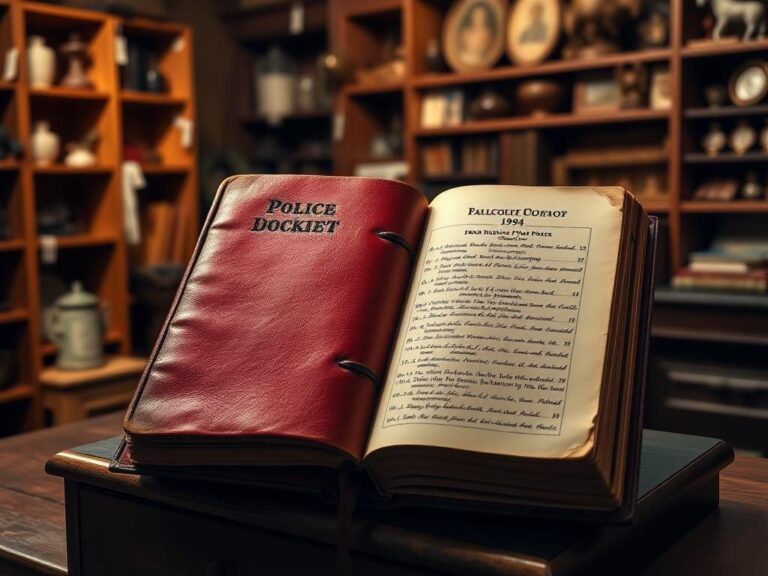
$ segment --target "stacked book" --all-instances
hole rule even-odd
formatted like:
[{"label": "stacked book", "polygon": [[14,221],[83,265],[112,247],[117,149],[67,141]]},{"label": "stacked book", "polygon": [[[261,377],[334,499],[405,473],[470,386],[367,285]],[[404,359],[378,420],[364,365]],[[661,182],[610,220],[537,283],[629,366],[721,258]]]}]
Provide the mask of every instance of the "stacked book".
[{"label": "stacked book", "polygon": [[732,291],[763,294],[768,292],[768,250],[755,247],[748,249],[730,250],[723,246],[714,246],[711,250],[691,253],[690,264],[678,272],[673,279],[673,288],[689,290]]}]

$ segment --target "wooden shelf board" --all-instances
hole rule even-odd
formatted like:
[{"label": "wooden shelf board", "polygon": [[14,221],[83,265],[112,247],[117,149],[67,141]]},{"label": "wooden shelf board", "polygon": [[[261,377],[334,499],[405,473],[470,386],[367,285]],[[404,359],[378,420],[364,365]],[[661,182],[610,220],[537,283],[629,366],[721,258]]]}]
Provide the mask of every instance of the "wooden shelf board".
[{"label": "wooden shelf board", "polygon": [[349,8],[346,12],[346,17],[353,19],[372,17],[383,14],[392,13],[402,11],[402,4],[401,0],[376,0],[371,2],[363,2],[356,4]]},{"label": "wooden shelf board", "polygon": [[703,43],[695,46],[684,46],[681,50],[681,56],[684,58],[695,58],[752,52],[761,52],[768,51],[768,40],[763,39],[745,42],[739,41],[731,42],[733,41],[717,42],[715,41]]},{"label": "wooden shelf board", "polygon": [[412,83],[418,88],[426,88],[521,78],[535,77],[546,75],[566,74],[575,72],[610,68],[625,63],[658,62],[668,60],[671,55],[670,49],[654,49],[652,50],[636,51],[613,54],[591,59],[571,60],[558,60],[544,63],[534,66],[507,66],[474,72],[430,74],[417,76]]},{"label": "wooden shelf board", "polygon": [[343,90],[348,96],[360,96],[386,94],[390,94],[400,92],[404,89],[404,82],[389,82],[387,83],[359,84],[351,84],[344,87]]},{"label": "wooden shelf board", "polygon": [[0,311],[0,324],[20,323],[25,321],[29,318],[29,314],[27,310],[22,308],[18,308],[5,311]]},{"label": "wooden shelf board", "polygon": [[26,400],[34,396],[35,392],[35,388],[32,384],[19,383],[0,391],[0,404],[2,404],[19,401]]},{"label": "wooden shelf board", "polygon": [[637,199],[646,211],[652,213],[664,213],[669,212],[670,208],[670,203],[665,200],[653,199],[645,200],[641,197],[637,197]]},{"label": "wooden shelf board", "polygon": [[0,171],[10,171],[17,170],[21,167],[21,163],[16,160],[10,160],[4,159],[6,160],[0,160]]},{"label": "wooden shelf board", "polygon": [[705,107],[695,108],[689,108],[684,111],[684,117],[691,119],[709,119],[735,117],[743,117],[757,115],[768,116],[768,105],[765,104],[746,107],[734,106],[724,106],[712,108]]},{"label": "wooden shelf board", "polygon": [[61,99],[87,101],[95,101],[99,102],[106,101],[110,98],[109,92],[89,89],[81,89],[62,87],[58,87],[46,88],[30,88],[29,93],[32,98],[49,99]]},{"label": "wooden shelf board", "polygon": [[567,113],[536,116],[513,117],[502,119],[482,121],[468,121],[456,126],[450,126],[435,128],[420,128],[415,130],[416,136],[430,136],[455,135],[523,129],[550,128],[631,122],[641,122],[655,120],[667,120],[670,112],[666,110],[632,110],[598,114],[579,114]]},{"label": "wooden shelf board", "polygon": [[737,201],[728,202],[706,201],[689,201],[681,203],[681,208],[682,212],[695,213],[739,213],[762,212],[768,212],[768,200],[762,201]]},{"label": "wooden shelf board", "polygon": [[120,23],[125,34],[130,35],[134,34],[147,36],[174,37],[183,33],[184,29],[183,25],[173,22],[158,21],[142,17],[121,17]]},{"label": "wooden shelf board", "polygon": [[668,328],[664,327],[662,328],[652,328],[651,335],[655,338],[660,338],[678,340],[685,340],[711,342],[721,342],[742,345],[751,345],[768,346],[768,336],[764,336],[753,334],[744,334],[711,330],[695,330]]},{"label": "wooden shelf board", "polygon": [[187,164],[142,164],[141,167],[142,172],[146,175],[177,174],[184,174],[189,172],[192,170],[192,166]]},{"label": "wooden shelf board", "polygon": [[120,92],[121,101],[126,105],[166,106],[178,107],[183,106],[188,102],[188,99],[163,93],[154,93],[125,90]]},{"label": "wooden shelf board", "polygon": [[1,80],[0,81],[0,92],[5,91],[11,91],[15,90],[16,86],[16,83],[11,81]]},{"label": "wooden shelf board", "polygon": [[74,175],[105,175],[111,173],[116,169],[112,166],[99,166],[77,167],[72,167],[61,164],[53,164],[55,165],[37,166],[32,166],[33,173],[37,175],[55,175],[59,176]]},{"label": "wooden shelf board", "polygon": [[665,287],[657,287],[654,296],[656,304],[668,304],[692,306],[706,306],[745,309],[768,309],[768,295],[747,293],[729,292],[688,291]]},{"label": "wooden shelf board", "polygon": [[[119,344],[122,340],[122,335],[119,331],[111,330],[105,334],[103,339],[104,345],[112,345]],[[42,342],[40,346],[40,352],[43,357],[49,357],[55,355],[58,349],[55,343],[49,342]]]},{"label": "wooden shelf board", "polygon": [[683,156],[683,162],[689,164],[713,164],[763,162],[768,161],[768,154],[763,152],[754,151],[740,155],[733,153],[720,154],[716,156],[710,156],[705,153],[688,153]]},{"label": "wooden shelf board", "polygon": [[13,239],[0,240],[0,252],[19,251],[24,249],[25,245],[24,241],[21,239],[15,239],[11,238]]},{"label": "wooden shelf board", "polygon": [[241,124],[250,127],[264,127],[279,128],[288,123],[292,123],[306,121],[330,121],[331,117],[331,112],[326,110],[319,110],[315,111],[294,112],[281,118],[281,122],[275,123],[269,122],[264,116],[248,116],[241,118]]},{"label": "wooden shelf board", "polygon": [[[77,234],[79,235],[61,236],[57,237],[57,249],[66,249],[99,246],[113,244],[117,242],[117,238],[113,236],[99,236],[88,234]],[[40,242],[38,238],[38,247],[40,247]]]},{"label": "wooden shelf board", "polygon": [[563,168],[570,169],[599,168],[614,166],[623,167],[641,165],[645,166],[667,164],[670,160],[670,153],[662,148],[640,148],[636,150],[614,150],[578,152],[569,152],[562,156]]},{"label": "wooden shelf board", "polygon": [[666,405],[671,408],[689,412],[697,412],[711,414],[716,414],[726,416],[735,416],[743,418],[753,418],[768,421],[768,409],[764,408],[756,408],[748,406],[727,405],[714,402],[683,398],[667,398]]},{"label": "wooden shelf board", "polygon": [[34,2],[25,2],[21,3],[22,11],[26,14],[34,14],[44,16],[53,17],[57,19],[73,21],[79,21],[83,23],[96,24],[105,23],[109,17],[106,13],[102,13],[94,10],[89,10],[65,6],[60,6]]}]

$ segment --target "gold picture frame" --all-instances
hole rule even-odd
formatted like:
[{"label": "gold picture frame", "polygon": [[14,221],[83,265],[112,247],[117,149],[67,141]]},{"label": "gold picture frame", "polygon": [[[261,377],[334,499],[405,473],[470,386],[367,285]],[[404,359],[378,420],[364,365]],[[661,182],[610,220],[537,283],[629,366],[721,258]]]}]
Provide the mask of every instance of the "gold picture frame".
[{"label": "gold picture frame", "polygon": [[546,60],[553,52],[559,43],[562,31],[562,8],[559,0],[515,0],[510,8],[506,31],[507,53],[510,61],[519,66],[530,66],[538,64]]},{"label": "gold picture frame", "polygon": [[442,33],[443,51],[447,63],[455,72],[466,72],[489,69],[497,63],[504,50],[505,29],[507,6],[504,0],[458,0],[451,5],[446,17]]}]

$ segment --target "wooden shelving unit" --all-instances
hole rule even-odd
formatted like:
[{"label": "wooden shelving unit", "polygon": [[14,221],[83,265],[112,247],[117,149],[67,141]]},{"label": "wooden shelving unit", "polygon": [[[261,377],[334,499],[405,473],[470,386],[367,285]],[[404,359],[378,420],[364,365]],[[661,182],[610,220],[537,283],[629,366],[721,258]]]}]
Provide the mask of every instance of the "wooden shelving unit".
[{"label": "wooden shelving unit", "polygon": [[[706,104],[703,87],[713,84],[727,85],[731,72],[745,60],[766,55],[768,40],[688,44],[702,35],[701,21],[706,9],[686,0],[669,0],[670,34],[668,47],[629,51],[583,60],[553,60],[531,67],[513,66],[504,56],[495,68],[471,73],[428,73],[424,60],[429,39],[440,38],[443,21],[452,2],[432,0],[336,0],[331,2],[332,39],[334,50],[350,70],[376,62],[384,31],[397,28],[405,52],[405,76],[401,81],[362,85],[350,80],[337,94],[334,125],[344,130],[334,149],[334,165],[337,174],[352,174],[357,164],[371,160],[367,150],[373,137],[386,131],[391,114],[404,114],[404,157],[410,168],[407,181],[430,195],[456,185],[476,183],[551,184],[559,174],[557,162],[573,151],[585,149],[622,150],[616,157],[601,156],[600,168],[609,178],[629,167],[651,169],[662,192],[639,197],[648,211],[662,218],[657,275],[662,286],[687,263],[690,252],[707,248],[714,230],[722,221],[767,230],[768,201],[699,202],[693,199],[696,187],[707,177],[743,175],[746,170],[760,170],[760,183],[766,183],[767,155],[756,150],[743,155],[725,153],[710,159],[700,147],[704,131],[712,120],[729,127],[742,118],[754,124],[768,114],[768,103],[746,108],[729,105],[709,109]],[[688,359],[738,358],[744,365],[755,364],[766,352],[768,317],[767,297],[732,295],[732,299],[745,304],[735,309],[723,295],[707,300],[698,294],[680,294],[678,298],[665,297],[657,302],[649,411],[650,426],[726,437],[748,447],[767,437],[766,420],[753,419],[737,434],[728,429],[744,425],[734,413],[695,415],[692,404],[683,409],[673,407],[659,362],[678,353]],[[567,101],[559,112],[543,116],[515,115],[513,89],[525,80],[545,78],[562,83],[567,95],[581,74],[612,70],[617,66],[633,63],[669,70],[671,101],[669,109],[617,110],[596,115],[576,114]],[[429,128],[421,126],[421,103],[427,94],[447,89],[463,91],[465,103],[486,88],[492,88],[513,100],[511,115],[493,120],[465,120],[457,125]],[[460,143],[479,136],[498,140],[499,170],[479,176],[454,172],[436,176],[425,173],[423,151],[437,142]],[[569,171],[593,169],[594,155],[580,164],[569,157]],[[530,160],[519,146],[534,149]],[[649,151],[641,159],[636,155],[637,147]],[[673,424],[675,416],[691,425]],[[708,430],[707,422],[716,420],[717,424]],[[697,335],[712,333],[706,341]]]},{"label": "wooden shelving unit", "polygon": [[[188,148],[180,144],[177,117],[195,120],[192,81],[191,33],[187,27],[141,19],[124,19],[103,13],[17,0],[0,3],[0,55],[13,46],[19,51],[18,78],[0,83],[0,121],[11,134],[21,140],[27,152],[21,160],[0,160],[0,204],[7,210],[12,236],[0,241],[0,302],[5,300],[9,309],[0,309],[0,349],[12,349],[15,359],[14,381],[0,389],[0,435],[41,426],[44,422],[38,379],[41,370],[55,360],[56,346],[45,339],[41,324],[42,309],[74,280],[80,280],[109,307],[110,325],[103,341],[110,352],[125,354],[132,348],[129,314],[129,250],[123,235],[122,167],[124,142],[132,134],[139,134],[160,155],[161,164],[144,166],[149,187],[141,192],[140,204],[142,208],[154,197],[153,178],[162,178],[160,197],[184,208],[180,261],[191,255],[198,221],[195,139]],[[75,31],[87,45],[91,63],[87,71],[93,89],[73,89],[56,85],[64,72],[61,60],[53,87],[30,88],[27,78],[27,38],[35,33],[44,37],[47,44],[55,49]],[[115,54],[116,39],[119,34],[149,35],[156,46],[166,46],[167,55],[158,49],[158,67],[167,78],[171,93],[160,95],[122,92]],[[94,131],[100,136],[96,149],[97,165],[75,169],[60,163],[44,166],[35,165],[29,153],[31,131],[37,121],[48,121],[63,145]],[[37,216],[49,202],[63,202],[76,210],[77,233],[55,237],[55,262],[42,261],[43,243],[38,237]],[[135,114],[125,109],[140,108]]]},{"label": "wooden shelving unit", "polygon": [[274,121],[258,114],[257,65],[270,49],[278,47],[293,64],[295,77],[316,71],[318,60],[329,51],[331,31],[329,15],[329,0],[306,0],[297,4],[284,3],[251,7],[220,12],[220,17],[233,41],[235,67],[238,71],[230,90],[232,97],[228,123],[231,127],[231,144],[245,170],[260,173],[333,173],[331,152],[332,114],[330,102],[303,109],[296,103],[295,110]]}]

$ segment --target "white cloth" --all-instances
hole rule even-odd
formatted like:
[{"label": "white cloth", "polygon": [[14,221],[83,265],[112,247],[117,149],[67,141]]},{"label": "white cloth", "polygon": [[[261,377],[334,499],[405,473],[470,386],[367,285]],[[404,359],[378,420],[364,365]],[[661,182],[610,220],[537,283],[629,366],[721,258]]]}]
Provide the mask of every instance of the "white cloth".
[{"label": "white cloth", "polygon": [[123,209],[123,221],[125,238],[127,245],[138,245],[141,241],[141,229],[139,213],[139,205],[137,191],[146,187],[146,181],[143,172],[139,163],[134,161],[124,161],[122,165],[122,187]]}]

